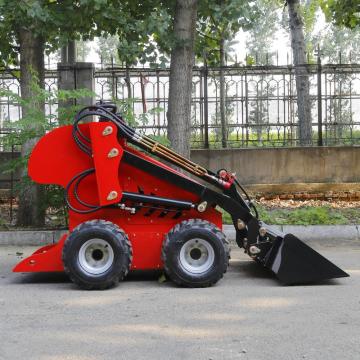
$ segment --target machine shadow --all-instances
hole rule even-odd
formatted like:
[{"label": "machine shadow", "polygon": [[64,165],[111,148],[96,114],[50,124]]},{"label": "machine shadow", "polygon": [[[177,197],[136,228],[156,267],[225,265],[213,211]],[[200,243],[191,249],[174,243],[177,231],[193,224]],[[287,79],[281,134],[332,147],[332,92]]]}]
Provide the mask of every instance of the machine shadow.
[{"label": "machine shadow", "polygon": [[[67,283],[72,284],[69,278],[65,273],[61,272],[45,272],[41,273],[23,273],[19,274],[11,280],[11,283],[16,284],[52,284]],[[160,276],[164,273],[160,270],[150,270],[146,271],[138,270],[130,271],[124,280],[126,282],[131,282],[152,281],[157,283]]]},{"label": "machine shadow", "polygon": [[13,279],[12,278],[12,283],[19,284],[50,284],[55,283],[53,284],[64,283],[71,283],[71,282],[69,278],[65,273],[61,272],[44,272],[40,273],[21,273],[18,275]]},{"label": "machine shadow", "polygon": [[248,261],[236,261],[236,260],[230,262],[229,271],[234,272],[232,273],[237,273],[241,276],[249,278],[254,277],[252,278],[267,279],[276,280],[276,278],[274,274],[266,268],[260,265],[255,261],[250,260]]},{"label": "machine shadow", "polygon": [[[239,278],[263,281],[261,286],[284,286],[271,271],[255,261],[232,260],[230,263],[228,270],[222,281],[226,281],[233,274],[238,275]],[[11,284],[52,284],[67,283],[72,284],[68,276],[62,272],[44,272],[42,273],[22,273],[11,279]],[[123,282],[153,282],[159,285],[173,286],[177,286],[171,281],[167,277],[165,281],[159,281],[163,274],[164,274],[162,270],[133,270],[128,273]],[[287,285],[288,286],[314,286],[345,285],[337,279],[330,279],[307,284]]]},{"label": "machine shadow", "polygon": [[255,261],[234,261],[230,263],[229,270],[233,273],[237,273],[245,278],[256,280],[256,279],[263,280],[269,280],[267,283],[268,286],[281,286],[285,287],[308,286],[324,286],[345,285],[338,279],[332,279],[317,281],[317,282],[292,285],[285,285],[280,282],[277,278],[275,274],[265,267]]}]

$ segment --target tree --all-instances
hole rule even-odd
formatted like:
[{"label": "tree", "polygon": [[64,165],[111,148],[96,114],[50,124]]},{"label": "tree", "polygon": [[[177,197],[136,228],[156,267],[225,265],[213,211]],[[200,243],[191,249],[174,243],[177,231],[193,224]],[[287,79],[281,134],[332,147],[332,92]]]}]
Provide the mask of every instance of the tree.
[{"label": "tree", "polygon": [[[157,61],[162,63],[167,59],[159,51],[159,46],[166,44],[165,39],[169,39],[168,31],[171,26],[172,18],[169,12],[173,10],[170,3],[153,0],[143,1],[140,5],[135,2],[129,2],[128,9],[128,16],[129,20],[127,24],[119,29],[117,33],[118,45],[118,52],[117,56],[120,62],[124,65],[126,70],[125,81],[127,86],[128,98],[132,97],[130,78],[130,68],[139,62],[143,64],[149,62],[153,67]],[[167,51],[169,47],[164,47],[163,52]]]},{"label": "tree", "polygon": [[227,140],[228,136],[227,132],[226,103],[226,96],[225,73],[224,68],[226,65],[226,42],[232,40],[240,29],[249,29],[259,14],[257,4],[252,1],[236,0],[207,0],[199,3],[199,21],[198,26],[199,30],[199,34],[197,42],[197,53],[199,57],[205,56],[207,62],[211,65],[219,66],[219,82],[220,114],[222,147],[227,147]]},{"label": "tree", "polygon": [[332,20],[336,25],[340,26],[344,26],[350,28],[354,28],[360,25],[360,4],[358,0],[321,0],[321,6],[324,12],[328,19]]},{"label": "tree", "polygon": [[81,40],[80,41],[76,41],[76,47],[77,61],[85,62],[87,57],[89,54],[91,49],[89,44],[87,41]]},{"label": "tree", "polygon": [[321,55],[327,58],[329,63],[337,63],[341,62],[346,63],[360,63],[360,50],[359,46],[360,40],[360,28],[350,29],[344,27],[340,28],[333,24],[328,24],[321,37],[320,47],[321,51]]},{"label": "tree", "polygon": [[248,38],[246,42],[246,47],[250,56],[255,59],[251,59],[258,65],[265,65],[272,64],[272,58],[275,54],[271,49],[276,32],[279,28],[279,19],[278,10],[280,6],[276,1],[266,0],[260,0],[257,4],[258,10],[260,14],[258,19],[262,21],[257,21],[256,26],[251,27],[248,31]]},{"label": "tree", "polygon": [[[27,118],[30,108],[35,108],[44,113],[44,101],[36,101],[34,87],[30,85],[33,81],[38,84],[41,88],[44,88],[44,42],[42,36],[34,37],[28,29],[21,28],[19,31],[20,59],[20,67],[21,71],[20,82],[21,94],[22,98],[31,101],[31,107],[22,106],[22,117]],[[45,216],[45,210],[42,205],[43,199],[43,188],[39,185],[25,185],[20,188],[19,199],[20,199],[17,219],[18,225],[31,225],[40,226],[44,224]],[[29,154],[39,138],[35,137],[24,142],[21,148],[21,157],[26,158]],[[22,177],[26,178],[27,174],[27,169],[22,169]],[[28,72],[23,70],[28,68]]]},{"label": "tree", "polygon": [[[331,80],[332,86],[332,95],[327,103],[327,130],[333,133],[330,138],[335,139],[339,139],[343,141],[351,134],[354,129],[354,110],[355,106],[352,106],[352,97],[356,90],[357,74],[349,72],[340,72],[334,74]],[[360,50],[358,45],[360,41],[360,28],[351,29],[344,27],[340,28],[333,23],[327,25],[321,38],[320,48],[322,57],[326,58],[329,63],[337,63],[341,62],[346,63],[360,63]]]},{"label": "tree", "polygon": [[[168,40],[169,36],[169,31],[172,21],[172,17],[170,14],[171,7],[169,3],[156,0],[143,1],[139,4],[135,2],[127,2],[126,7],[126,13],[122,14],[124,18],[120,26],[116,31],[114,35],[104,33],[102,37],[97,40],[99,46],[97,52],[100,56],[103,63],[108,64],[114,63],[126,67],[125,80],[127,91],[127,97],[130,102],[133,96],[130,78],[130,68],[136,65],[140,62],[141,64],[150,63],[150,66],[160,66],[168,59],[159,51],[160,43],[164,53],[169,52]],[[110,85],[113,95],[114,91],[113,83]]]},{"label": "tree", "polygon": [[[35,99],[34,88],[31,84],[34,80],[42,89],[44,86],[44,55],[43,57],[45,43],[43,34],[35,34],[28,17],[21,16],[26,14],[33,8],[25,2],[12,2],[4,0],[0,2],[0,12],[2,15],[0,19],[0,38],[1,58],[3,65],[10,63],[14,65],[17,61],[17,53],[19,53],[20,59],[20,84],[22,99],[31,101],[32,108],[44,111],[44,104],[42,101],[30,100]],[[43,195],[42,188],[38,185],[29,186],[27,182],[21,188],[19,196],[18,225],[34,225],[41,226],[44,222],[44,210],[41,205]],[[37,140],[37,137],[24,142],[21,150],[21,154],[24,158],[28,156]],[[27,118],[29,111],[29,107],[22,106],[22,117]],[[26,168],[23,171],[23,177],[26,178]],[[13,45],[18,43],[18,48]]]},{"label": "tree", "polygon": [[[43,51],[55,50],[68,43],[68,41],[80,39],[81,35],[86,40],[102,34],[114,34],[125,24],[131,24],[127,15],[136,3],[117,0],[83,0],[76,2],[69,0],[22,0],[18,1],[0,0],[0,58],[3,66],[14,65],[20,65],[20,79],[22,96],[24,100],[32,98],[31,82],[36,81],[42,88],[44,84],[44,70]],[[18,225],[26,226],[30,225],[41,226],[44,222],[44,210],[41,206],[41,199],[42,195],[38,185],[23,181],[23,190],[19,195]],[[34,138],[23,144],[22,149],[22,156],[27,157],[38,138]],[[38,102],[32,105],[43,111],[44,103]],[[25,118],[27,109],[23,107],[22,111]],[[20,55],[20,62],[17,60]]]},{"label": "tree", "polygon": [[[277,12],[280,6],[276,2],[267,0],[260,0],[258,3],[258,8],[262,15],[261,17],[263,20],[258,23],[257,26],[249,30],[249,37],[246,43],[246,48],[248,49],[249,53],[247,60],[256,63],[256,65],[272,65],[273,61],[272,61],[274,53],[271,53],[271,47],[274,36],[278,28],[279,21],[279,16]],[[261,74],[256,84],[256,100],[250,102],[251,109],[249,115],[249,122],[255,125],[255,131],[257,135],[257,141],[260,145],[263,141],[262,137],[264,126],[269,120],[269,98],[274,94],[276,87],[266,80],[266,75]]]},{"label": "tree", "polygon": [[197,0],[176,0],[173,30],[174,42],[172,47],[171,56],[169,95],[168,112],[168,137],[173,148],[183,156],[190,157],[190,147],[189,138],[185,138],[190,135],[191,127],[191,111],[192,77],[192,71],[194,63],[194,45],[196,29],[197,7]]},{"label": "tree", "polygon": [[[192,79],[189,74],[194,62],[194,51],[199,59],[204,53],[208,53],[209,62],[219,64],[221,52],[223,66],[226,61],[226,49],[227,41],[234,37],[238,29],[245,26],[253,21],[254,13],[253,8],[254,3],[242,0],[208,0],[198,2],[197,21],[191,18],[184,19],[184,32],[181,28],[177,33],[176,22],[176,16],[179,16],[179,3],[175,1],[150,1],[142,2],[140,7],[134,4],[128,11],[128,15],[132,20],[131,25],[124,25],[116,36],[119,50],[117,56],[120,62],[125,64],[127,68],[137,63],[150,63],[150,66],[154,66],[156,60],[161,66],[166,63],[169,55],[171,56],[171,70],[168,109],[168,136],[174,148],[185,155],[189,155],[191,128],[191,98],[191,89]],[[221,98],[222,108],[226,107],[226,89],[222,85]],[[226,109],[222,116],[223,132],[226,139]],[[183,67],[185,76],[179,75],[179,67]],[[219,30],[222,34],[224,41],[220,42]],[[185,40],[181,38],[185,33],[189,37]],[[128,78],[128,96],[131,94]],[[225,83],[223,74],[221,84]],[[188,35],[195,29],[194,35]],[[186,1],[182,5],[189,5]],[[191,25],[194,28],[189,31]],[[186,98],[180,94],[186,94]],[[190,67],[190,56],[192,58]],[[194,46],[194,50],[189,49]]]},{"label": "tree", "polygon": [[[0,149],[10,150],[14,144],[20,145],[26,143],[32,142],[36,138],[42,136],[48,131],[59,125],[68,125],[73,117],[80,109],[79,105],[63,108],[61,108],[59,104],[63,103],[70,99],[82,99],[92,95],[91,92],[85,89],[81,90],[45,90],[39,86],[36,76],[34,73],[31,85],[31,89],[32,93],[30,98],[24,100],[18,93],[7,89],[0,88],[0,98],[5,97],[11,102],[16,104],[20,104],[26,111],[20,119],[14,121],[6,120],[1,125],[6,128],[15,130],[5,135],[0,138]],[[56,185],[40,185],[40,191],[44,193],[42,197],[42,209],[51,208],[51,217],[60,215],[63,221],[67,221],[67,213],[64,201],[64,191]],[[2,163],[0,167],[0,172],[13,172],[23,168],[27,161],[27,158],[15,158],[8,162]],[[52,113],[44,113],[43,109],[34,106],[34,103],[45,103],[51,106],[58,105],[58,112],[56,119]],[[29,196],[34,195],[30,192]]]},{"label": "tree", "polygon": [[300,145],[311,145],[312,141],[312,129],[311,108],[310,91],[309,76],[307,68],[306,49],[303,28],[304,25],[301,12],[300,4],[300,0],[287,0],[287,4],[289,17],[289,24],[291,39],[291,44],[293,55],[293,60],[295,68],[297,98],[299,139]]}]

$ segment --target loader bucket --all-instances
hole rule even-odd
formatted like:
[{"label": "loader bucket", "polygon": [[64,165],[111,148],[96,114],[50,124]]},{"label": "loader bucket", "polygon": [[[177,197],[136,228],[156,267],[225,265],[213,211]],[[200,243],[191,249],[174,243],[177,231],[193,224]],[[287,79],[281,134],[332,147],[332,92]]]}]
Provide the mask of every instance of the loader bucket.
[{"label": "loader bucket", "polygon": [[275,241],[272,248],[269,253],[265,262],[265,266],[269,267],[283,284],[288,285],[314,283],[329,279],[344,277],[348,277],[349,275],[296,237],[292,234],[286,234],[283,238],[279,236]]}]

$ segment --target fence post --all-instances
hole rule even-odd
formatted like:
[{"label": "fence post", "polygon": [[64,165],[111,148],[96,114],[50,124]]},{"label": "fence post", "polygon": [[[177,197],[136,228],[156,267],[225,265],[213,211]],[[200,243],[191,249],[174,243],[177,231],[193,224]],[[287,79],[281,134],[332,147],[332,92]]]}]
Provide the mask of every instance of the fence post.
[{"label": "fence post", "polygon": [[318,146],[323,146],[322,125],[322,74],[322,70],[321,59],[320,48],[318,48],[317,65],[317,88],[318,92],[317,96],[318,106]]},{"label": "fence post", "polygon": [[204,103],[203,101],[204,107],[204,113],[203,111],[204,117],[204,126],[205,130],[204,137],[204,148],[209,148],[209,135],[208,116],[208,69],[206,61],[205,60],[204,67],[204,74],[203,78],[204,84],[203,89],[204,87]]},{"label": "fence post", "polygon": [[[94,68],[94,64],[86,62],[77,62],[75,63],[59,63],[57,68],[58,70],[58,88],[64,90],[83,89],[87,89],[95,93]],[[76,102],[79,104],[86,105],[92,105],[95,100],[93,96],[88,96],[90,97],[83,98]],[[64,107],[71,106],[73,102],[65,102],[59,105]]]},{"label": "fence post", "polygon": [[[10,215],[10,222],[12,225],[13,221],[13,214],[14,196],[14,171],[12,170],[10,174]],[[15,147],[13,143],[11,145],[11,161],[13,161],[15,157],[14,154]]]}]

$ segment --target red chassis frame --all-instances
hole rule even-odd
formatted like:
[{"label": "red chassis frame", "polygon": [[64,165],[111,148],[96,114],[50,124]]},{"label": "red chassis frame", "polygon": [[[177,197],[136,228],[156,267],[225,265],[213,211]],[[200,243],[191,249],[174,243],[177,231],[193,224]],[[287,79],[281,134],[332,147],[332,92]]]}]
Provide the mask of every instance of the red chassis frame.
[{"label": "red chassis frame", "polygon": [[[149,174],[141,169],[121,161],[124,150],[136,155],[155,165],[166,169],[195,182],[191,179],[160,162],[127,145],[125,139],[118,139],[116,126],[109,122],[95,122],[81,125],[81,132],[91,139],[92,157],[80,150],[72,135],[72,126],[64,126],[51,131],[38,142],[31,155],[29,162],[29,175],[35,182],[43,184],[56,184],[65,188],[74,176],[87,169],[95,168],[95,172],[83,179],[78,188],[79,197],[84,201],[92,204],[107,205],[118,204],[121,200],[123,191],[157,196],[167,198],[174,198],[195,203],[200,201],[198,196],[162,179]],[[106,207],[90,214],[81,214],[69,209],[69,231],[81,223],[93,219],[103,219],[115,223],[126,232],[132,244],[133,254],[131,269],[157,269],[162,268],[161,249],[164,238],[171,228],[183,220],[194,218],[206,219],[222,229],[222,214],[210,206],[203,213],[193,209],[184,211],[177,217],[167,214],[163,215],[161,210],[151,211],[146,207],[138,209],[135,214],[119,208]],[[64,235],[58,243],[42,247],[27,258],[21,261],[12,271],[16,272],[63,272],[62,251],[67,235]],[[79,209],[84,209],[71,194],[69,203]]]}]

